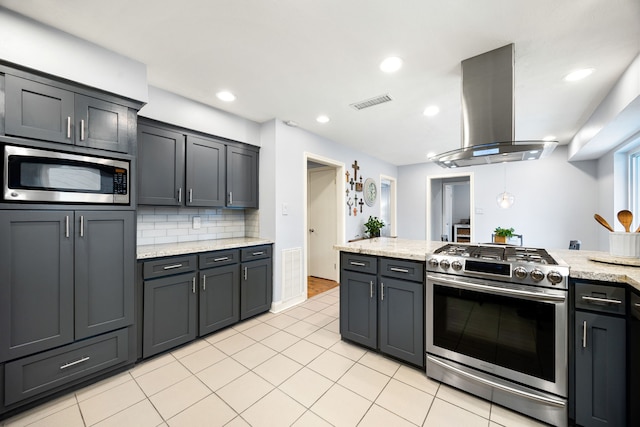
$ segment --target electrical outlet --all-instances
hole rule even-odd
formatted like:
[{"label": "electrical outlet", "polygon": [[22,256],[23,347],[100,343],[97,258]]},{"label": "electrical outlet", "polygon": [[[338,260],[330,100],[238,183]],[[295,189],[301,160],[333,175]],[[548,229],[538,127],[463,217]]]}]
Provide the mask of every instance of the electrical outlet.
[{"label": "electrical outlet", "polygon": [[193,229],[200,229],[201,227],[201,217],[197,216],[194,216],[193,219]]}]

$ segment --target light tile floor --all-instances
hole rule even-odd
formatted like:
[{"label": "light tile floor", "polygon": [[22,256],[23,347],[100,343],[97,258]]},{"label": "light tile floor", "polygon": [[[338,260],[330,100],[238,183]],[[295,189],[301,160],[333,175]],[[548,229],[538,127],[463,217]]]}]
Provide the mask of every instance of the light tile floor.
[{"label": "light tile floor", "polygon": [[222,426],[448,426],[482,427],[541,426],[536,421],[429,379],[423,372],[341,340],[339,334],[338,312],[339,290],[334,288],[282,313],[267,313],[135,366],[130,370],[50,402],[1,422],[0,426],[85,427],[169,426],[173,427]]}]

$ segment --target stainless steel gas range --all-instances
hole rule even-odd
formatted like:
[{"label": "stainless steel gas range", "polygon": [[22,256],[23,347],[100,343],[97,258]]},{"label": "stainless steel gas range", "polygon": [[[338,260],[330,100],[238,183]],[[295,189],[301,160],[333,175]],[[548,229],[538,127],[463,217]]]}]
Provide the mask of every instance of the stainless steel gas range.
[{"label": "stainless steel gas range", "polygon": [[426,321],[426,371],[428,376],[517,411],[557,426],[567,426],[567,365],[568,265],[552,257],[543,249],[510,246],[449,244],[427,256]]}]

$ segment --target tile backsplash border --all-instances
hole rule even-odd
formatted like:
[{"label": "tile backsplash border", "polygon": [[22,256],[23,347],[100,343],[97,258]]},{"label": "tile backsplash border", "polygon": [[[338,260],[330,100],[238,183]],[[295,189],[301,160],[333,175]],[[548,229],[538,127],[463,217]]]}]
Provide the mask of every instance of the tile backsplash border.
[{"label": "tile backsplash border", "polygon": [[[211,240],[242,237],[259,237],[259,215],[258,210],[252,209],[242,210],[234,209],[212,208],[166,207],[138,206],[137,213],[137,245],[144,245],[185,242],[203,240]],[[196,216],[200,218],[200,228],[194,228],[194,220]]]}]

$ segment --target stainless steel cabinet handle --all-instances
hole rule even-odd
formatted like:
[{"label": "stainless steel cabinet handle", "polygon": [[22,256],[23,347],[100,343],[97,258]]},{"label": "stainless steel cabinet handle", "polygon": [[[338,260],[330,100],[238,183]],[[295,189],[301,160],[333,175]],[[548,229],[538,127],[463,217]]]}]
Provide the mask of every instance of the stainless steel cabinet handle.
[{"label": "stainless steel cabinet handle", "polygon": [[610,304],[621,304],[622,302],[621,300],[604,298],[597,297],[585,296],[584,295],[580,297],[588,303],[594,302]]},{"label": "stainless steel cabinet handle", "polygon": [[232,192],[229,192],[229,205],[232,205],[233,203],[233,201]]},{"label": "stainless steel cabinet handle", "polygon": [[67,139],[70,139],[71,137],[71,117],[67,117]]},{"label": "stainless steel cabinet handle", "polygon": [[214,262],[219,262],[229,260],[229,257],[221,257],[220,258],[216,258],[215,257]]},{"label": "stainless steel cabinet handle", "polygon": [[246,266],[244,269],[244,279],[246,282],[248,275],[248,269]]},{"label": "stainless steel cabinet handle", "polygon": [[179,268],[183,266],[183,264],[174,264],[172,265],[164,266],[163,268],[164,270],[168,270],[176,268]]},{"label": "stainless steel cabinet handle", "polygon": [[85,123],[84,119],[81,120],[80,129],[80,140],[83,141],[84,141],[85,137]]},{"label": "stainless steel cabinet handle", "polygon": [[261,252],[254,252],[253,251],[252,256],[257,256],[264,255],[264,251],[259,251]]},{"label": "stainless steel cabinet handle", "polygon": [[64,364],[65,365],[60,366],[60,370],[66,369],[81,363],[88,361],[90,358],[89,356],[85,356],[78,360]]},{"label": "stainless steel cabinet handle", "polygon": [[68,238],[69,238],[69,231],[70,233],[69,226],[69,217],[68,214],[65,218],[65,237]]},{"label": "stainless steel cabinet handle", "polygon": [[189,201],[191,204],[192,200],[192,190],[190,187],[189,192]]},{"label": "stainless steel cabinet handle", "polygon": [[385,300],[384,299],[384,285],[381,281],[381,301]]},{"label": "stainless steel cabinet handle", "polygon": [[364,263],[352,261],[350,261],[350,265],[356,266],[360,266],[363,267],[367,265]]},{"label": "stainless steel cabinet handle", "polygon": [[182,190],[181,186],[178,190],[178,203],[181,203]]},{"label": "stainless steel cabinet handle", "polygon": [[640,309],[640,303],[635,303],[634,305],[635,307],[639,307]]},{"label": "stainless steel cabinet handle", "polygon": [[587,346],[587,320],[583,321],[583,335],[582,339],[583,343],[582,343],[583,348],[586,348]]},{"label": "stainless steel cabinet handle", "polygon": [[394,267],[391,267],[390,270],[396,272],[405,273],[409,273],[409,270],[407,269],[398,268]]},{"label": "stainless steel cabinet handle", "polygon": [[195,275],[192,279],[192,293],[196,294],[196,285],[195,281],[196,281]]},{"label": "stainless steel cabinet handle", "polygon": [[206,291],[206,275],[203,275],[203,291]]},{"label": "stainless steel cabinet handle", "polygon": [[84,216],[80,216],[80,237],[84,237]]},{"label": "stainless steel cabinet handle", "polygon": [[370,281],[370,298],[373,298],[373,281]]}]

